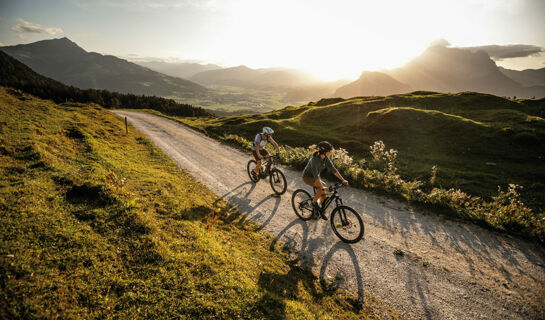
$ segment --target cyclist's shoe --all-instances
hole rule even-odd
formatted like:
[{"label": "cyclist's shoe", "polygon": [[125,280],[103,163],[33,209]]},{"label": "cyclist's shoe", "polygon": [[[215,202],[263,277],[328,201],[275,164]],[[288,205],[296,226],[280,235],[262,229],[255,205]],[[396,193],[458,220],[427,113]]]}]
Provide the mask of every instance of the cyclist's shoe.
[{"label": "cyclist's shoe", "polygon": [[253,180],[256,181],[258,180],[258,176],[255,171],[252,170],[252,174],[251,172]]},{"label": "cyclist's shoe", "polygon": [[327,218],[325,214],[325,211],[321,210],[320,211],[320,216],[323,220],[327,220]]},{"label": "cyclist's shoe", "polygon": [[323,211],[322,212],[322,207],[317,203],[313,203],[314,207],[314,208],[312,211],[313,215],[312,217],[317,220],[319,219],[317,218],[323,218],[321,219],[327,220],[327,219]]},{"label": "cyclist's shoe", "polygon": [[317,203],[313,203],[313,214],[312,218],[316,220],[322,216],[321,208],[319,204]]}]

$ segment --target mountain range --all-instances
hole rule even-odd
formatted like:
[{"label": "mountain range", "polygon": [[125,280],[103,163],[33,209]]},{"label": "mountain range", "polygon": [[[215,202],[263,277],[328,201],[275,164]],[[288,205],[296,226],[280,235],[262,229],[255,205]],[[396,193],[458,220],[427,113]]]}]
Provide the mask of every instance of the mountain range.
[{"label": "mountain range", "polygon": [[505,75],[514,80],[520,84],[524,86],[545,86],[545,68],[537,69],[528,69],[520,71],[516,70],[506,69],[502,67],[499,67],[500,71]]},{"label": "mountain range", "polygon": [[201,64],[197,63],[177,62],[153,61],[135,61],[135,63],[150,69],[170,76],[182,78],[186,79],[192,76],[201,72],[206,71],[221,69],[223,67],[213,64]]},{"label": "mountain range", "polygon": [[[194,63],[173,63],[157,61],[135,63],[112,56],[86,51],[67,38],[37,41],[31,44],[0,47],[2,50],[41,74],[66,84],[81,88],[105,89],[125,93],[167,97],[205,99],[224,101],[227,97],[205,86],[235,87],[243,89],[271,90],[284,94],[283,103],[292,103],[328,97],[380,96],[417,91],[455,92],[474,91],[504,96],[533,97],[545,97],[545,69],[517,71],[498,67],[486,52],[437,45],[431,46],[420,55],[402,67],[374,72],[364,71],[356,81],[349,83],[342,81],[325,83],[318,81],[311,75],[296,69],[280,68],[253,69],[243,65],[235,67],[225,68],[211,64],[205,65]],[[227,92],[228,99],[237,97]],[[243,93],[241,99],[248,101]]]},{"label": "mountain range", "polygon": [[359,79],[337,90],[334,95],[346,98],[354,96],[375,95],[384,95],[414,91],[456,92],[473,91],[504,96],[535,97],[545,97],[545,69],[517,71],[498,67],[485,51],[478,51],[474,52],[461,48],[453,48],[442,46],[430,46],[426,51],[402,67],[378,72],[364,72]]},{"label": "mountain range", "polygon": [[283,89],[318,82],[313,76],[299,70],[284,68],[273,68],[253,69],[242,65],[235,67],[204,71],[189,77],[190,80],[203,85],[214,85],[233,86],[252,89]]},{"label": "mountain range", "polygon": [[85,51],[75,43],[66,38],[39,41],[30,44],[0,47],[1,50],[25,64],[38,73],[69,85],[84,89],[105,89],[125,93],[155,96],[193,97],[208,92],[206,88],[193,82],[176,77],[168,76],[114,56]]},{"label": "mountain range", "polygon": [[58,103],[67,103],[78,102],[87,104],[92,103],[96,103],[106,108],[153,109],[169,115],[178,116],[205,117],[213,115],[202,108],[186,104],[179,103],[173,100],[160,97],[129,94],[114,92],[102,89],[82,89],[72,86],[68,86],[58,81],[49,78],[37,73],[27,66],[4,52],[0,50],[0,86],[13,89],[17,89],[44,99],[52,100]]}]

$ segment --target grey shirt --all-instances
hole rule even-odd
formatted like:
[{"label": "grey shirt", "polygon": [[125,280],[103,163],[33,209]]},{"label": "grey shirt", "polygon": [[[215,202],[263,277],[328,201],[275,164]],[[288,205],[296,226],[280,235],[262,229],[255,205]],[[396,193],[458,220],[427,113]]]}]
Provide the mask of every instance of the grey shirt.
[{"label": "grey shirt", "polygon": [[308,162],[303,172],[303,177],[311,177],[315,179],[319,177],[321,172],[326,168],[333,174],[339,172],[328,157],[321,158],[319,154],[311,158]]},{"label": "grey shirt", "polygon": [[256,136],[252,145],[251,150],[255,150],[255,145],[258,144],[259,144],[259,150],[263,150],[265,148],[266,144],[272,141],[272,137],[271,137],[268,139],[265,138],[263,133],[258,133]]}]

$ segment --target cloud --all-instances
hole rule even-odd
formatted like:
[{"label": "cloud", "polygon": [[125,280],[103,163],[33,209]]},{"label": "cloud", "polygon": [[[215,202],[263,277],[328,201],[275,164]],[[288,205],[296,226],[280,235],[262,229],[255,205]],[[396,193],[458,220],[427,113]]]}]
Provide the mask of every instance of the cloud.
[{"label": "cloud", "polygon": [[482,50],[488,53],[489,56],[494,60],[499,61],[504,59],[526,57],[539,55],[540,53],[545,51],[544,48],[538,46],[532,45],[516,44],[514,45],[490,45],[471,47],[462,47],[461,49],[469,50],[474,52],[477,51]]},{"label": "cloud", "polygon": [[26,21],[22,19],[16,19],[19,23],[10,29],[14,31],[22,34],[23,33],[34,33],[54,35],[61,33],[63,33],[63,30],[59,28],[51,27],[44,27],[38,24],[34,24],[30,22]]}]

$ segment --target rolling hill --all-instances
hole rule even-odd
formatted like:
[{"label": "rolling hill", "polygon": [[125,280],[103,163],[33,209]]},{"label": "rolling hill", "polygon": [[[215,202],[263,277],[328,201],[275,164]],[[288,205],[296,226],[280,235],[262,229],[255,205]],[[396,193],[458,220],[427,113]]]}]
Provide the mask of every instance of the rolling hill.
[{"label": "rolling hill", "polygon": [[[362,308],[353,309],[354,298],[343,290],[331,287],[292,261],[255,225],[179,167],[140,132],[131,130],[125,135],[123,119],[96,104],[58,104],[0,86],[0,242],[2,249],[0,260],[1,280],[0,319],[44,319],[135,318],[163,319],[175,316],[184,319],[295,319],[302,317],[336,319],[367,319],[371,316],[399,316],[367,293]],[[211,226],[207,217],[214,215]]]},{"label": "rolling hill", "polygon": [[362,97],[345,100],[341,98],[325,99],[299,107],[289,107],[264,114],[233,116],[219,119],[199,120],[182,120],[187,123],[211,134],[220,136],[229,133],[237,134],[249,139],[265,125],[273,127],[276,131],[275,138],[279,143],[305,147],[321,140],[329,140],[336,146],[348,149],[353,156],[369,160],[369,146],[378,140],[383,140],[388,148],[399,150],[398,164],[401,175],[409,179],[429,179],[431,166],[438,165],[438,183],[445,188],[457,188],[478,196],[490,197],[496,194],[498,187],[513,183],[524,186],[523,197],[526,204],[543,211],[545,206],[545,173],[543,169],[545,158],[545,99],[535,100],[511,100],[491,95],[471,92],[448,94],[423,91],[384,97]]},{"label": "rolling hill", "polygon": [[28,66],[37,72],[48,77],[66,84],[85,89],[105,89],[122,93],[128,93],[142,95],[185,98],[199,96],[208,91],[204,87],[190,81],[165,75],[116,57],[109,55],[102,55],[98,53],[86,51],[67,38],[45,40],[22,45],[0,47],[0,49]]}]

